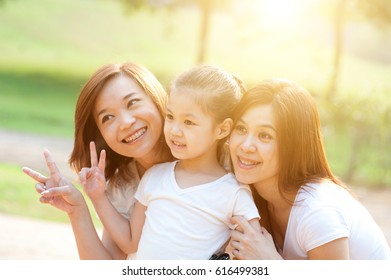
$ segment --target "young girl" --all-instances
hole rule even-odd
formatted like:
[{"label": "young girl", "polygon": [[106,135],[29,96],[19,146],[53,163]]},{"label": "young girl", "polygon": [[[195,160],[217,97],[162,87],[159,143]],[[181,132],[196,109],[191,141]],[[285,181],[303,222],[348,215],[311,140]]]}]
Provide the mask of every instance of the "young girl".
[{"label": "young girl", "polygon": [[[128,253],[137,251],[137,259],[209,259],[213,254],[222,249],[229,238],[230,230],[230,218],[235,215],[242,215],[255,228],[260,229],[258,212],[253,201],[249,187],[238,183],[232,173],[227,173],[218,160],[222,156],[223,144],[230,132],[233,122],[230,118],[231,112],[242,96],[241,86],[235,78],[219,68],[210,66],[198,66],[180,75],[174,82],[171,88],[164,127],[164,135],[173,155],[179,160],[172,162],[155,165],[146,172],[141,181],[135,196],[137,200],[130,222],[130,227],[112,236],[122,250]],[[110,223],[109,217],[105,222]],[[113,223],[112,227],[119,227]]]}]

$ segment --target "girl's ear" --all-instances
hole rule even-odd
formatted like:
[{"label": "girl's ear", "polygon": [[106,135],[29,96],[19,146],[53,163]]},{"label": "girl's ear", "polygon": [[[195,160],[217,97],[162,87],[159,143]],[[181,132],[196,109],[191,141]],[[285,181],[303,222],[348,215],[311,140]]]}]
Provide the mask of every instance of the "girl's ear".
[{"label": "girl's ear", "polygon": [[218,133],[217,137],[218,139],[222,139],[228,136],[230,133],[233,126],[233,120],[230,118],[226,118],[224,121],[219,124],[218,129]]}]

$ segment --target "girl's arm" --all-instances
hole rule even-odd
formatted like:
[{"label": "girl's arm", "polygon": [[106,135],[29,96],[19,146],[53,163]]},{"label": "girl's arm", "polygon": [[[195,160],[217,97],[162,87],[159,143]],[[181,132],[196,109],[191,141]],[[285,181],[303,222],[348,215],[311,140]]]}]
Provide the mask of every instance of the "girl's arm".
[{"label": "girl's arm", "polygon": [[[129,221],[121,215],[111,203],[106,194],[106,181],[104,172],[105,168],[106,154],[104,150],[102,150],[98,159],[96,148],[94,142],[90,142],[91,168],[84,168],[80,171],[79,176],[80,181],[83,185],[85,191],[90,198],[97,213],[103,225],[105,230],[112,239],[107,239],[109,245],[111,240],[116,244],[121,251],[127,254],[134,253],[137,249],[138,241],[134,242],[132,233]],[[139,226],[139,223],[135,223],[135,226]],[[142,229],[134,229],[138,232]]]},{"label": "girl's arm", "polygon": [[139,241],[141,237],[142,232],[146,217],[145,213],[147,209],[147,207],[142,204],[138,201],[136,201],[135,206],[132,213],[130,221],[130,225],[132,234],[132,238],[133,248],[132,247],[133,252],[136,252],[138,248]]}]

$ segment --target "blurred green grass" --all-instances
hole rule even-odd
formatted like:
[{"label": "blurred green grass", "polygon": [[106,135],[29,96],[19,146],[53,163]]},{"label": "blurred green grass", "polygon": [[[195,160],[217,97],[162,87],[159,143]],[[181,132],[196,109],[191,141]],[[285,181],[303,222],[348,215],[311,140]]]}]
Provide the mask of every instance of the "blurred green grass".
[{"label": "blurred green grass", "polygon": [[[35,0],[6,1],[0,12],[0,127],[14,130],[61,136],[69,138],[73,137],[73,118],[75,102],[81,87],[95,69],[108,62],[134,61],[143,64],[152,71],[165,86],[179,73],[196,63],[199,37],[199,14],[196,9],[186,8],[170,13],[160,10],[151,11],[141,10],[126,15],[118,1]],[[314,21],[306,25],[314,29],[303,32],[270,32],[246,23],[247,19],[220,12],[213,16],[207,51],[207,63],[217,64],[238,75],[250,86],[263,78],[284,77],[296,81],[309,89],[319,99],[326,92],[332,69],[333,46],[329,31],[319,32]],[[384,111],[386,116],[391,104],[391,64],[355,55],[351,52],[344,52],[339,82],[339,95],[334,106],[341,111],[347,111],[336,122],[346,122],[345,128],[349,125],[348,120],[357,122],[355,129],[360,129],[360,120],[364,119],[366,129],[371,128],[373,132],[362,136],[370,139],[357,149],[352,146],[352,133],[350,129],[333,129],[329,120],[329,112],[337,111],[329,107],[321,107],[325,131],[325,140],[328,156],[334,172],[342,178],[346,173],[352,154],[359,153],[359,164],[355,170],[354,183],[366,186],[391,186],[391,174],[384,166],[390,165],[389,143],[383,141],[381,146],[376,140],[376,135],[385,134],[383,139],[387,139],[389,125],[377,111]],[[29,179],[22,175],[18,167],[0,164],[0,203],[2,212],[9,211],[29,215],[35,213],[30,208],[40,207]],[[353,110],[350,105],[366,99],[371,101],[374,108],[371,112],[359,106]],[[35,215],[61,221],[62,217],[48,216],[44,213],[58,211],[42,211]],[[366,30],[367,41],[373,42],[371,33]],[[5,189],[13,185],[11,193]]]}]

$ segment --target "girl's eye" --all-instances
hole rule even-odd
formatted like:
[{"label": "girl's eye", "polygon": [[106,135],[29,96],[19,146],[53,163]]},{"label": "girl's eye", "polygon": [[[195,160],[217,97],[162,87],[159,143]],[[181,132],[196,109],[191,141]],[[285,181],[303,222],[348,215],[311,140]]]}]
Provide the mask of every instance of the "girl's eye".
[{"label": "girl's eye", "polygon": [[166,119],[171,120],[173,119],[173,115],[169,113],[166,114]]},{"label": "girl's eye", "polygon": [[185,120],[184,123],[187,125],[195,125],[195,123],[189,120]]},{"label": "girl's eye", "polygon": [[247,132],[246,128],[242,125],[236,125],[234,128],[234,129],[238,134],[242,134],[242,135],[246,133]]}]

